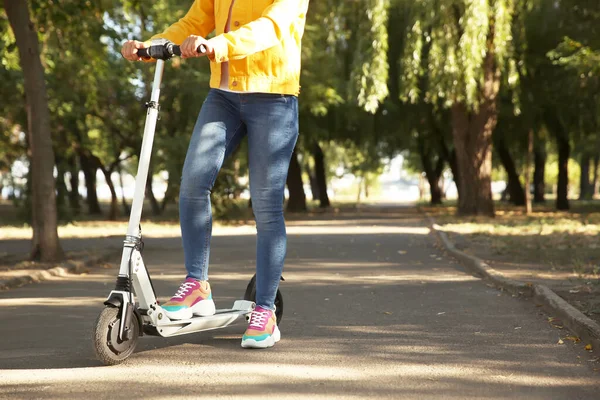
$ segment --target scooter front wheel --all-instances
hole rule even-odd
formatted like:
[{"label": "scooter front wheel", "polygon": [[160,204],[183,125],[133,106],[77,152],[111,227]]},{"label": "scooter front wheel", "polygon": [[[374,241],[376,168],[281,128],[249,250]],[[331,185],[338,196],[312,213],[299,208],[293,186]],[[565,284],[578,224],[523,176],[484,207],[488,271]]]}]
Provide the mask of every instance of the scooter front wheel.
[{"label": "scooter front wheel", "polygon": [[119,308],[107,306],[101,312],[96,322],[92,336],[95,352],[99,360],[106,365],[115,365],[123,362],[134,352],[139,335],[139,327],[137,321],[130,321],[131,330],[127,339],[123,340],[119,339],[119,329],[121,322],[121,314]]}]

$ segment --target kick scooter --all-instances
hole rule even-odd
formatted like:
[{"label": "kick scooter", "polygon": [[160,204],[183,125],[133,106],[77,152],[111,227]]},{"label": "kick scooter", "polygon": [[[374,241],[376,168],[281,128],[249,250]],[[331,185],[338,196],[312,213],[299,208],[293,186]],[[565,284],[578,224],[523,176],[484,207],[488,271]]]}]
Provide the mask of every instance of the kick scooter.
[{"label": "kick scooter", "polygon": [[[135,184],[135,191],[115,289],[111,291],[97,320],[92,335],[95,352],[100,361],[107,365],[115,365],[123,362],[133,353],[139,337],[145,335],[167,337],[223,328],[237,322],[247,322],[255,306],[256,282],[256,274],[249,282],[243,300],[237,300],[230,309],[217,309],[213,316],[195,317],[185,320],[170,320],[157,301],[151,278],[142,258],[143,243],[140,223],[145,189],[159,109],[159,101],[160,88],[165,62],[174,56],[181,56],[179,46],[166,42],[160,45],[155,45],[137,51],[140,57],[156,59],[156,65],[150,101],[146,103],[147,111],[141,150]],[[283,314],[283,297],[278,289],[275,302],[277,322],[281,321]],[[204,46],[199,46],[197,52],[205,52]]]}]

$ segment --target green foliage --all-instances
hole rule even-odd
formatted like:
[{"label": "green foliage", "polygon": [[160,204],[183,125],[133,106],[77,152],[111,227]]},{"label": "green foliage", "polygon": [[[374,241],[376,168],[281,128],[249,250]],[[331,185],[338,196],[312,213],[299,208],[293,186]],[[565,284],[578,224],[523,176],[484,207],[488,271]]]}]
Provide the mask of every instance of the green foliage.
[{"label": "green foliage", "polygon": [[[488,53],[494,54],[496,64],[504,74],[513,74],[516,63],[512,38],[515,5],[513,0],[425,0],[409,1],[399,1],[399,6],[407,9],[411,16],[406,33],[407,40],[401,60],[402,70],[400,95],[403,101],[415,102],[422,98],[433,104],[441,104],[447,108],[457,102],[463,102],[473,109],[477,109],[481,100],[481,89],[484,83],[483,64]],[[426,75],[426,84],[421,86],[421,79]]]},{"label": "green foliage", "polygon": [[[303,44],[300,107],[300,152],[319,142],[326,154],[327,178],[335,176],[340,169],[368,180],[382,171],[382,160],[406,151],[410,166],[422,170],[424,158],[432,165],[452,152],[450,122],[447,109],[458,102],[466,103],[472,112],[479,108],[484,80],[484,62],[490,53],[503,79],[499,99],[499,132],[503,135],[518,167],[522,167],[526,146],[526,133],[533,128],[538,143],[549,142],[560,134],[568,135],[575,159],[585,152],[598,153],[600,104],[600,2],[575,0],[325,0],[311,2]],[[119,50],[125,38],[143,40],[185,15],[191,0],[125,1],[30,0],[29,4],[38,30],[46,75],[57,168],[67,171],[72,160],[84,154],[94,155],[108,172],[120,169],[135,173],[146,111],[142,105],[148,98],[154,67],[153,63],[128,63],[121,58]],[[163,77],[161,97],[161,118],[157,125],[152,170],[168,173],[166,203],[176,202],[187,144],[209,84],[207,59],[180,60],[170,61]],[[15,42],[4,15],[0,17],[0,92],[3,100],[0,124],[0,181],[13,185],[10,167],[18,159],[27,160],[27,128],[22,79]],[[247,173],[246,148],[242,148],[225,166],[214,190],[216,212],[229,208],[243,187],[239,182]],[[305,150],[303,166],[313,165]],[[547,121],[548,110],[556,119]],[[556,157],[550,154],[550,166]]]},{"label": "green foliage", "polygon": [[357,42],[351,76],[350,96],[366,111],[372,113],[376,112],[380,103],[388,94],[387,84],[388,76],[388,63],[387,59],[388,43],[387,22],[388,16],[389,0],[366,0],[364,7],[367,18],[360,18],[356,32]]},{"label": "green foliage", "polygon": [[580,73],[583,78],[591,78],[600,72],[600,51],[594,49],[566,36],[561,43],[553,50],[548,53],[548,56],[555,64]]},{"label": "green foliage", "polygon": [[2,112],[0,116],[0,174],[2,178],[0,184],[11,184],[11,165],[26,152],[27,145],[25,137],[21,133],[21,129],[27,125],[26,109],[22,106],[24,98],[23,78],[20,70],[18,53],[12,31],[9,27],[8,18],[0,18],[0,92],[2,96]]}]

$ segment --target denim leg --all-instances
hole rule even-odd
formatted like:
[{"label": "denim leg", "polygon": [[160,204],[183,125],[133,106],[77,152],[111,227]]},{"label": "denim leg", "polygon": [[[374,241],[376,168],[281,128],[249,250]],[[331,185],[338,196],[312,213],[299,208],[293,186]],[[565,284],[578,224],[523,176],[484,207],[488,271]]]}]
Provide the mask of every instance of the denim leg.
[{"label": "denim leg", "polygon": [[242,96],[242,115],[248,131],[250,187],[252,205],[257,227],[257,274],[256,305],[273,310],[276,293],[283,269],[287,243],[285,223],[283,213],[283,200],[290,159],[298,137],[298,112],[297,97],[262,94],[247,94]]},{"label": "denim leg", "polygon": [[239,107],[239,97],[217,90],[211,90],[208,95],[199,114],[189,145],[183,169],[179,198],[180,221],[187,277],[203,280],[208,280],[208,266],[212,228],[212,214],[210,196],[217,174],[221,167],[225,158],[235,149],[246,133],[245,126],[241,119]]}]

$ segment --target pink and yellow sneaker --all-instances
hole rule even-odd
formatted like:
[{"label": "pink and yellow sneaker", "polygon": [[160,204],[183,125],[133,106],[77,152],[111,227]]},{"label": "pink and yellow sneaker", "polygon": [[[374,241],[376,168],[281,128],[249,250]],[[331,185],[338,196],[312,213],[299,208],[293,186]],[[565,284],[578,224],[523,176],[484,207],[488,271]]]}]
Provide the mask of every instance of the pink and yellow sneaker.
[{"label": "pink and yellow sneaker", "polygon": [[212,296],[211,289],[209,283],[205,281],[201,282],[193,278],[187,278],[181,285],[173,297],[168,301],[162,307],[167,317],[177,320],[186,319],[190,319],[193,315],[202,316],[210,316],[215,314],[215,305]]},{"label": "pink and yellow sneaker", "polygon": [[274,346],[274,344],[280,340],[281,336],[280,332],[277,326],[276,317],[273,311],[257,306],[251,315],[248,328],[243,336],[241,344],[242,348],[266,348]]}]

